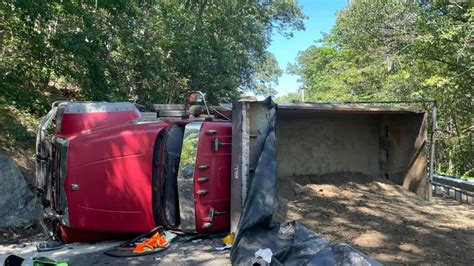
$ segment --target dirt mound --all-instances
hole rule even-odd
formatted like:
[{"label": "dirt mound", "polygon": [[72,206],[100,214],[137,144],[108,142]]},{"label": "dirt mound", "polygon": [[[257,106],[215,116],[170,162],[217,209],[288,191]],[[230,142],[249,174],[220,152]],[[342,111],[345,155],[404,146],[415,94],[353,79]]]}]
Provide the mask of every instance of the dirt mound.
[{"label": "dirt mound", "polygon": [[298,220],[312,230],[323,235],[331,241],[349,243],[359,248],[372,257],[384,263],[404,263],[457,264],[474,265],[474,258],[466,254],[474,254],[474,206],[459,203],[450,199],[434,198],[433,203],[429,203],[408,191],[388,180],[357,173],[329,173],[321,176],[300,176],[279,179],[279,192],[277,217],[283,220]]}]

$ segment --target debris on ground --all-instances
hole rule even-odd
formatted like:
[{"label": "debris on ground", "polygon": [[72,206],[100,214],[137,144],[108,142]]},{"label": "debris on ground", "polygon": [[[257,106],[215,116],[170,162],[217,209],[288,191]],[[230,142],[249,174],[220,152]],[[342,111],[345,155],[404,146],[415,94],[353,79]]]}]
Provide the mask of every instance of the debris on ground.
[{"label": "debris on ground", "polygon": [[172,232],[165,230],[160,226],[155,228],[151,231],[144,234],[138,236],[131,240],[130,240],[104,252],[104,254],[110,256],[119,258],[130,257],[146,256],[146,255],[159,253],[167,249],[171,246],[172,241],[178,236]]},{"label": "debris on ground", "polygon": [[39,224],[33,224],[32,226],[28,226],[21,228],[16,227],[0,228],[0,245],[8,245],[22,243],[30,243],[33,241],[42,240],[46,240],[48,237],[44,232]]},{"label": "debris on ground", "polygon": [[227,250],[232,248],[232,245],[231,244],[227,244],[223,246],[219,246],[215,247],[215,250],[220,251],[222,251]]},{"label": "debris on ground", "polygon": [[65,262],[58,262],[52,259],[46,257],[42,257],[26,258],[16,255],[10,255],[5,258],[4,265],[13,266],[17,265],[21,265],[48,266],[67,266],[69,265]]},{"label": "debris on ground", "polygon": [[255,252],[255,257],[258,258],[260,257],[261,258],[266,262],[269,263],[271,263],[272,258],[273,254],[271,250],[268,248],[264,248],[266,249],[260,249]]},{"label": "debris on ground", "polygon": [[230,265],[229,255],[230,251],[228,250],[217,252],[213,248],[222,242],[222,237],[216,237],[212,238],[204,238],[198,245],[189,241],[184,242],[175,240],[176,244],[172,244],[169,248],[157,254],[153,254],[137,257],[112,257],[104,255],[104,251],[112,249],[123,243],[120,241],[106,241],[95,243],[80,243],[66,244],[66,248],[54,251],[37,253],[36,248],[37,242],[29,243],[21,248],[16,248],[11,245],[0,245],[0,264],[10,254],[15,254],[25,258],[43,257],[47,257],[57,261],[64,261],[71,265],[124,265],[135,264],[154,265],[158,264],[171,265]]},{"label": "debris on ground", "polygon": [[156,264],[171,265],[230,265],[229,255],[230,251],[226,250],[221,252],[216,252],[213,247],[216,246],[220,243],[222,238],[216,237],[214,238],[205,238],[198,244],[193,243],[190,241],[185,242],[173,241],[173,244],[167,249],[157,254],[138,257],[120,258],[116,258],[108,256],[104,256],[102,252],[95,252],[71,257],[68,261],[70,265],[104,265],[108,264],[113,265],[119,264],[122,265],[135,264],[152,265]]},{"label": "debris on ground", "polygon": [[59,240],[51,240],[40,243],[36,246],[38,252],[46,252],[61,249],[65,247],[66,247],[65,243]]},{"label": "debris on ground", "polygon": [[223,239],[223,243],[227,245],[231,245],[233,243],[235,235],[235,233],[230,233],[226,235]]},{"label": "debris on ground", "polygon": [[433,203],[429,203],[415,194],[388,180],[357,173],[334,173],[318,176],[299,176],[279,180],[279,205],[276,216],[282,220],[297,220],[314,232],[322,235],[334,243],[344,242],[355,246],[373,258],[384,263],[403,263],[416,264],[420,263],[437,264],[461,264],[474,265],[474,257],[465,254],[474,254],[474,206],[460,203],[453,200],[434,197]]}]

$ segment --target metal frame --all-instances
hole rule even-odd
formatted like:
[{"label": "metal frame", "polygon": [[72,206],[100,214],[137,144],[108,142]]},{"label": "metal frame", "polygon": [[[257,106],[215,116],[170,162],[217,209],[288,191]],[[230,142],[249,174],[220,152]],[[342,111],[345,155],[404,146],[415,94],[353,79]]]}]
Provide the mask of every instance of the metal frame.
[{"label": "metal frame", "polygon": [[442,187],[447,189],[448,196],[451,196],[449,192],[450,190],[454,190],[454,199],[462,203],[463,195],[467,196],[466,197],[466,203],[474,203],[474,183],[466,181],[453,177],[445,176],[434,174],[433,179],[432,186],[437,187]]},{"label": "metal frame", "polygon": [[51,162],[51,140],[46,139],[46,132],[48,127],[56,115],[57,110],[57,106],[53,106],[46,116],[43,117],[38,128],[36,139],[36,181],[37,197],[39,198],[43,197],[45,199],[39,199],[42,206],[45,202],[43,200],[50,201],[51,197],[50,192],[50,171],[49,166]]},{"label": "metal frame", "polygon": [[252,181],[258,160],[268,132],[270,129],[270,120],[276,112],[275,108],[269,106],[267,101],[239,101],[233,104],[232,121],[232,164],[231,191],[231,232],[236,232],[244,204],[247,197],[249,186]]},{"label": "metal frame", "polygon": [[434,100],[403,100],[401,101],[344,101],[336,102],[338,101],[330,102],[304,102],[307,103],[320,103],[325,104],[323,103],[330,104],[395,104],[400,103],[398,104],[415,103],[427,103],[436,104],[436,101]]},{"label": "metal frame", "polygon": [[433,185],[432,187],[434,171],[435,163],[435,148],[437,125],[437,109],[436,102],[434,102],[432,108],[432,129],[430,141],[429,172],[429,180],[428,197],[427,197],[429,202],[432,202],[432,197],[433,191],[432,193]]}]

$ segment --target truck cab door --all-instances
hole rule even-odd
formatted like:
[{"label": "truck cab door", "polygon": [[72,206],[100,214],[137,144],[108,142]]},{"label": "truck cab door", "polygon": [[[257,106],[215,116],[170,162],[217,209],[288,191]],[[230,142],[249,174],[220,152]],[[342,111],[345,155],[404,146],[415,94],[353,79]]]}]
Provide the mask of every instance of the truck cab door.
[{"label": "truck cab door", "polygon": [[182,231],[187,232],[197,232],[201,233],[225,230],[229,227],[230,193],[230,179],[231,145],[232,126],[230,122],[203,121],[201,122],[194,122],[187,124],[185,129],[179,169],[177,181],[180,216],[180,226]]}]

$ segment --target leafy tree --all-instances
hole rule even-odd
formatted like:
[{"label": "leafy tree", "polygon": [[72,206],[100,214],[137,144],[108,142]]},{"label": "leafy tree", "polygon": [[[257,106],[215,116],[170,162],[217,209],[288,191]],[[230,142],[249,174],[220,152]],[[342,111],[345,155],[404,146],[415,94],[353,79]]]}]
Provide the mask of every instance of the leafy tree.
[{"label": "leafy tree", "polygon": [[275,88],[278,84],[278,77],[282,76],[282,71],[279,67],[277,62],[272,53],[266,52],[261,58],[260,60],[254,62],[254,66],[255,72],[251,81],[247,86],[248,90],[252,90],[258,95],[269,96],[277,94]]},{"label": "leafy tree", "polygon": [[280,96],[275,99],[275,102],[279,104],[282,103],[292,103],[296,102],[301,101],[301,92],[294,92],[284,95]]},{"label": "leafy tree", "polygon": [[471,2],[437,1],[394,2],[366,1],[353,1],[339,13],[335,26],[322,42],[300,53],[295,64],[290,67],[290,71],[299,75],[310,100],[406,100],[433,99],[437,101],[439,106],[438,159],[438,171],[460,175],[473,170],[474,156],[472,138],[473,125],[472,88],[474,75],[472,38],[474,17],[474,8]]},{"label": "leafy tree", "polygon": [[158,0],[136,1],[132,0],[116,1],[105,0],[89,1],[6,0],[0,3],[0,40],[1,44],[0,79],[0,100],[42,114],[54,99],[109,101],[125,100],[147,104],[159,102],[163,103],[180,101],[184,92],[190,90],[202,90],[209,95],[211,102],[228,100],[239,95],[240,91],[252,91],[258,94],[271,94],[281,72],[273,56],[266,51],[270,41],[271,34],[275,30],[286,36],[291,36],[291,31],[303,29],[303,15],[296,1],[281,0],[267,1],[228,1],[224,2],[209,0]]}]

